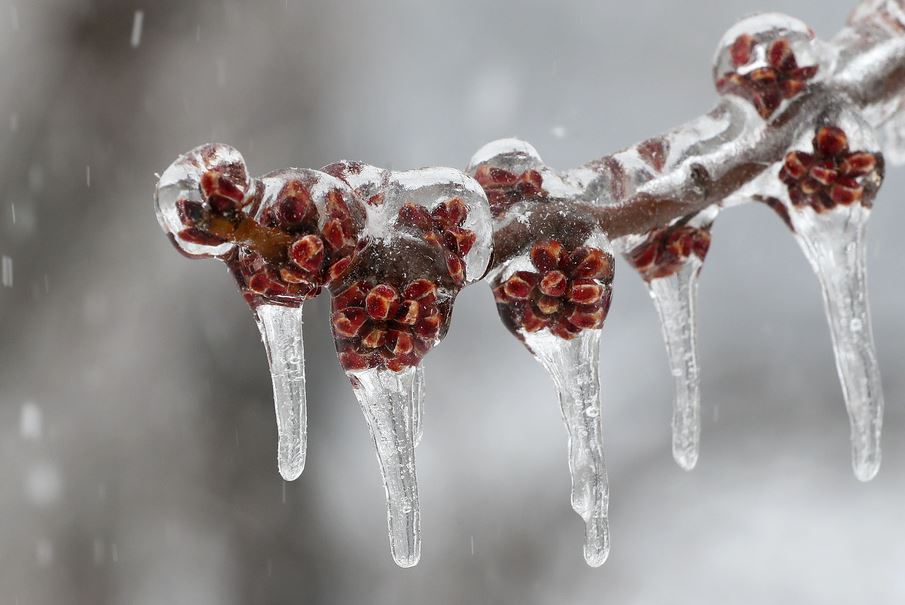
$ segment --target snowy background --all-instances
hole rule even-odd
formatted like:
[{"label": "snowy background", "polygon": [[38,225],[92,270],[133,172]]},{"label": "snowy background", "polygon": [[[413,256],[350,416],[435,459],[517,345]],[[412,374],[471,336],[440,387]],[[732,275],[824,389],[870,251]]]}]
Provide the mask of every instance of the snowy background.
[{"label": "snowy background", "polygon": [[[744,206],[721,215],[699,293],[704,419],[702,458],[694,473],[681,472],[671,459],[669,430],[672,387],[656,319],[642,282],[622,264],[601,354],[613,548],[605,567],[590,570],[581,559],[583,524],[570,508],[565,436],[550,380],[500,324],[487,286],[471,287],[460,296],[449,337],[427,359],[428,392],[425,440],[417,451],[425,541],[420,566],[401,571],[388,554],[383,492],[365,423],[333,355],[324,297],[306,305],[310,445],[307,469],[299,481],[285,485],[275,469],[276,435],[265,356],[250,314],[222,264],[184,261],[165,240],[152,213],[153,178],[181,152],[212,139],[239,147],[255,175],[287,165],[318,167],[343,157],[396,168],[466,164],[472,152],[491,139],[515,134],[532,142],[551,166],[569,167],[641,140],[706,111],[714,100],[709,64],[717,41],[735,19],[761,8],[798,15],[828,39],[840,28],[855,1],[672,0],[459,2],[267,0],[0,0],[0,252],[13,263],[0,296],[0,604],[238,605],[279,603],[458,604],[901,603],[905,595],[905,289],[902,278],[905,169],[892,169],[872,220],[870,262],[874,321],[887,398],[883,467],[875,481],[860,485],[850,471],[847,424],[815,278],[782,223],[765,207]],[[140,40],[132,40],[135,10],[144,14]]]}]

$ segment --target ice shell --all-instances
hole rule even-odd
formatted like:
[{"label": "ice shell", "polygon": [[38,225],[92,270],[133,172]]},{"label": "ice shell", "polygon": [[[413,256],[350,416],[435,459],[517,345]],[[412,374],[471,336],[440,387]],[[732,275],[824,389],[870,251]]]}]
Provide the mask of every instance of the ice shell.
[{"label": "ice shell", "polygon": [[224,144],[205,144],[181,156],[166,169],[158,181],[155,198],[155,205],[159,223],[174,243],[185,255],[193,257],[217,257],[225,255],[235,248],[235,244],[228,242],[217,245],[206,245],[183,240],[178,234],[186,228],[179,216],[177,202],[181,200],[196,202],[204,202],[201,190],[201,183],[203,175],[210,170],[216,170],[230,175],[231,179],[245,194],[245,203],[249,203],[254,192],[244,159],[236,149]]}]

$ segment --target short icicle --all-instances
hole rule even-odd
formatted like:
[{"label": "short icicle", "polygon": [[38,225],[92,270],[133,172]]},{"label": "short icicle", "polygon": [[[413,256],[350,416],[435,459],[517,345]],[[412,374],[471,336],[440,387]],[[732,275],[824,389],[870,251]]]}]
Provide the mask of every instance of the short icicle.
[{"label": "short icicle", "polygon": [[302,327],[303,322],[302,307],[290,307],[275,305],[262,305],[256,309],[256,319],[267,354],[271,374],[278,431],[278,466],[281,476],[288,481],[296,480],[303,471],[305,465],[307,420],[306,409],[305,369]]},{"label": "short icicle", "polygon": [[683,263],[680,269],[671,275],[653,279],[648,283],[649,291],[659,316],[671,372],[675,382],[672,428],[672,446],[674,459],[684,470],[692,470],[698,461],[701,426],[700,411],[700,380],[696,349],[696,317],[695,312],[697,281],[702,262],[697,256],[690,256]]},{"label": "short icicle", "polygon": [[872,332],[867,293],[864,231],[868,209],[856,207],[849,213],[839,212],[804,220],[794,220],[800,217],[793,216],[798,241],[820,281],[827,318],[830,325],[837,367],[851,424],[852,462],[856,477],[863,481],[871,480],[878,472],[881,460],[880,442],[884,402],[880,375]]},{"label": "short icicle", "polygon": [[398,566],[405,568],[418,564],[421,547],[420,524],[420,509],[415,464],[414,425],[415,411],[417,407],[416,367],[408,367],[399,372],[380,369],[365,370],[352,375],[354,390],[370,429],[374,441],[386,492],[388,529],[392,555]]},{"label": "short icicle", "polygon": [[608,483],[603,450],[602,422],[600,410],[599,366],[599,350],[600,330],[584,330],[572,340],[564,340],[546,332],[525,335],[526,343],[552,377],[558,392],[563,419],[569,435],[569,459],[572,482],[571,504],[586,523],[584,557],[589,566],[597,567],[604,563],[609,553],[608,505],[609,497]]}]

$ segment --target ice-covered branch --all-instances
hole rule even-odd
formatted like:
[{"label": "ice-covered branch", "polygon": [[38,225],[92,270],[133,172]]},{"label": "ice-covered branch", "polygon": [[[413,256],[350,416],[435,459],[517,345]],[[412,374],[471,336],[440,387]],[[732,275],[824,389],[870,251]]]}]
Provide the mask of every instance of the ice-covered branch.
[{"label": "ice-covered branch", "polygon": [[712,228],[723,208],[755,200],[773,208],[792,231],[820,280],[852,433],[852,461],[857,478],[869,480],[879,469],[883,397],[870,323],[865,272],[865,225],[885,171],[880,141],[890,161],[905,162],[905,0],[864,0],[836,38],[824,43],[801,21],[779,14],[758,15],[732,26],[718,46],[713,73],[719,101],[710,112],[668,132],[574,169],[558,172],[546,166],[530,143],[509,139],[490,143],[477,152],[464,172],[440,167],[398,173],[357,162],[341,161],[319,170],[282,169],[259,178],[250,177],[241,154],[227,145],[206,144],[177,159],[159,179],[156,202],[159,221],[172,242],[187,256],[217,258],[226,263],[259,323],[272,375],[279,436],[278,466],[285,479],[296,479],[304,467],[306,427],[301,305],[326,289],[330,292],[337,358],[350,380],[372,434],[386,491],[388,527],[394,559],[404,568],[416,564],[420,555],[420,514],[414,455],[422,434],[425,388],[422,360],[446,335],[458,291],[481,280],[491,286],[502,322],[552,376],[568,435],[573,507],[585,522],[585,558],[589,565],[601,565],[609,552],[608,500],[597,354],[612,295],[616,252],[645,280],[661,320],[675,391],[673,415],[673,455],[682,468],[693,469],[699,457],[700,383],[695,328],[696,284],[710,246]]}]

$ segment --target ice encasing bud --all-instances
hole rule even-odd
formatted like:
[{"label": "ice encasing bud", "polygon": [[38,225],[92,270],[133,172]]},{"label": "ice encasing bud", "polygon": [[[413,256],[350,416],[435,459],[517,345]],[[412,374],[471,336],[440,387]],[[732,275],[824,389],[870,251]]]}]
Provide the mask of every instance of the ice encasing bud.
[{"label": "ice encasing bud", "polygon": [[628,251],[623,255],[628,262],[645,280],[660,320],[671,372],[674,379],[673,432],[673,457],[682,468],[690,470],[696,465],[699,453],[701,424],[700,415],[700,377],[696,347],[696,293],[698,276],[710,246],[710,228],[718,211],[715,206],[695,215],[683,218],[666,227],[654,230],[645,235],[628,236],[619,244]]},{"label": "ice encasing bud", "polygon": [[881,457],[880,440],[884,402],[878,364],[872,333],[867,294],[865,228],[875,197],[883,178],[883,158],[871,128],[857,113],[846,107],[836,106],[818,116],[816,122],[802,127],[791,149],[775,169],[776,179],[768,183],[769,201],[792,229],[820,282],[834,346],[837,367],[851,424],[852,462],[855,474],[860,480],[869,480],[878,472]]},{"label": "ice encasing bud", "polygon": [[488,144],[474,156],[468,169],[486,190],[503,246],[497,245],[495,267],[488,275],[502,322],[517,339],[521,340],[552,377],[558,393],[562,415],[569,437],[569,463],[572,480],[571,506],[585,522],[584,558],[590,566],[600,566],[609,553],[608,507],[609,495],[604,457],[598,368],[600,331],[610,306],[614,265],[611,246],[587,207],[561,178],[543,164],[533,147],[523,142],[511,139]]},{"label": "ice encasing bud", "polygon": [[205,144],[181,156],[166,169],[158,181],[155,198],[156,211],[159,223],[174,245],[184,254],[191,257],[221,257],[231,252],[235,247],[237,225],[245,215],[242,211],[252,205],[255,200],[256,189],[248,174],[244,160],[237,150],[225,144]]},{"label": "ice encasing bud", "polygon": [[363,243],[342,279],[330,284],[332,295],[332,325],[339,361],[349,377],[374,441],[387,495],[388,529],[394,561],[403,568],[415,565],[420,555],[420,515],[414,453],[421,430],[424,385],[420,365],[425,354],[446,335],[456,295],[466,285],[482,278],[492,251],[489,205],[478,183],[457,170],[438,168],[399,172],[385,171],[359,163],[339,162],[324,169],[347,183],[367,204],[368,219]]},{"label": "ice encasing bud", "polygon": [[784,104],[801,94],[807,86],[821,77],[821,52],[814,33],[809,27],[799,20],[779,13],[764,13],[744,19],[729,29],[720,41],[714,60],[713,74],[716,87],[720,94],[731,94],[747,99],[762,118],[769,119]]}]

